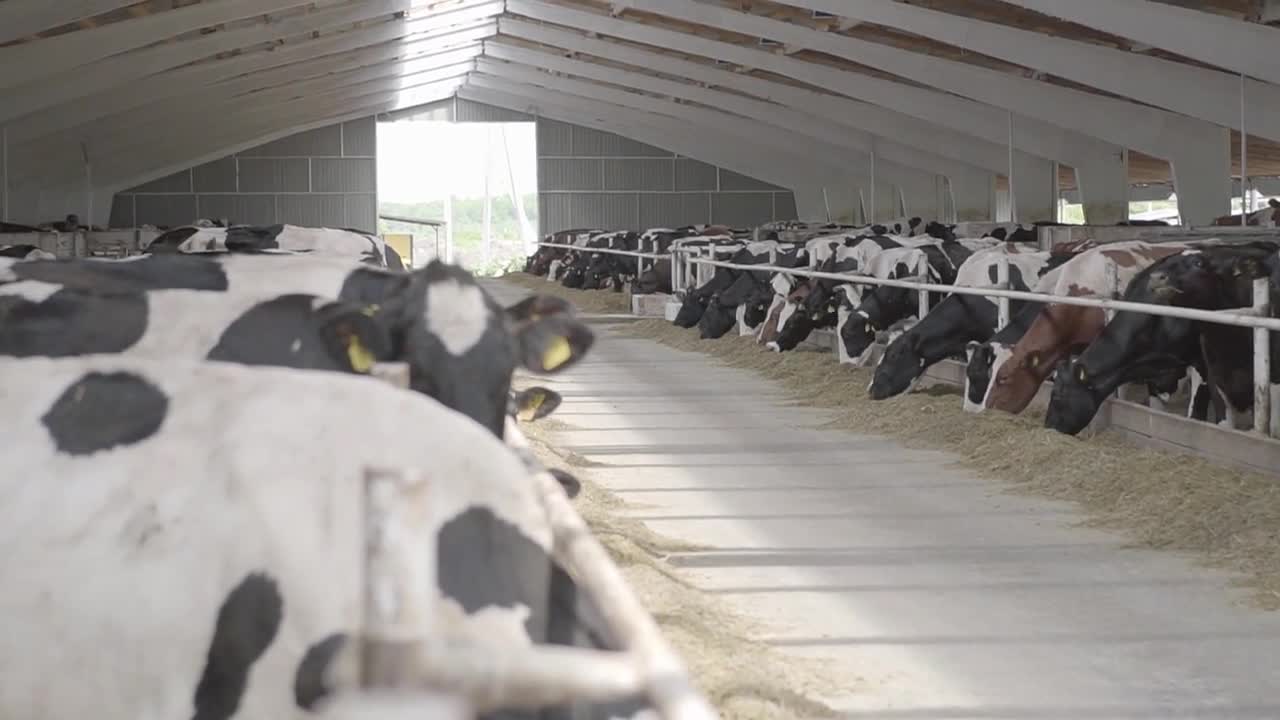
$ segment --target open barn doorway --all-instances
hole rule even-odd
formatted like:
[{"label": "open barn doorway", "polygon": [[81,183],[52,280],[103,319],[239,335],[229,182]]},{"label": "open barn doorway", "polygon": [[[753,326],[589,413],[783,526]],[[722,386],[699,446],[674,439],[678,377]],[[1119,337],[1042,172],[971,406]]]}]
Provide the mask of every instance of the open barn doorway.
[{"label": "open barn doorway", "polygon": [[452,122],[435,119],[406,119],[378,124],[378,166],[379,232],[397,247],[412,246],[412,265],[423,266],[435,257],[459,264],[478,275],[499,275],[519,267],[535,245],[538,226],[536,128],[533,122]]}]

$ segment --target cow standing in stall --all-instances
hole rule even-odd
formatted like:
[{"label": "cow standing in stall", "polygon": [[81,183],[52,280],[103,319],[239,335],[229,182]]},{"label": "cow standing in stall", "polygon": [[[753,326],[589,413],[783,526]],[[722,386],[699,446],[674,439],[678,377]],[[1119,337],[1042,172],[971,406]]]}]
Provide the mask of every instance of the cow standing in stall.
[{"label": "cow standing in stall", "polygon": [[[1226,426],[1244,428],[1253,400],[1252,367],[1252,333],[1246,329],[1120,310],[1095,339],[1055,380],[1045,426],[1069,434],[1077,434],[1087,426],[1105,400],[1124,384],[1141,382],[1169,386],[1188,370],[1192,376],[1192,391],[1187,416],[1205,421],[1211,404]],[[1257,241],[1192,249],[1162,259],[1139,274],[1126,290],[1124,300],[1210,310],[1246,307],[1252,303],[1252,280],[1268,276],[1276,265],[1280,241]],[[1280,362],[1280,340],[1272,333],[1272,357]],[[1271,384],[1280,383],[1280,369],[1273,367]]]},{"label": "cow standing in stall", "polygon": [[[992,365],[991,382],[984,406],[1012,413],[1020,413],[1032,400],[1043,383],[1062,360],[1074,351],[1080,351],[1097,337],[1105,323],[1105,312],[1099,308],[1050,303],[1037,314],[1015,345],[1009,350],[995,354]],[[1139,240],[1104,245],[1082,253],[1060,269],[1052,294],[1082,297],[1110,297],[1123,292],[1140,271],[1163,258],[1193,247],[1191,242],[1150,243]],[[1110,287],[1108,278],[1114,278],[1114,287]]]}]

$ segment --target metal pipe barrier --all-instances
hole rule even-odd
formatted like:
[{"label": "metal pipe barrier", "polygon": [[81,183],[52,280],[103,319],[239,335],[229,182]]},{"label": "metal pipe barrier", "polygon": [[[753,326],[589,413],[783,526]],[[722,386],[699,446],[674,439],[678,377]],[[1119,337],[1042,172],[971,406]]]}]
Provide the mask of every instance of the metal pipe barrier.
[{"label": "metal pipe barrier", "polygon": [[[1276,429],[1270,428],[1270,355],[1269,332],[1280,332],[1280,318],[1270,318],[1270,283],[1266,277],[1253,280],[1253,306],[1220,310],[1208,310],[1126,301],[1112,298],[1098,298],[1045,294],[994,287],[976,287],[936,284],[911,280],[890,279],[761,265],[748,265],[694,257],[684,259],[686,263],[748,271],[764,271],[865,285],[892,287],[918,291],[923,296],[929,292],[935,292],[979,296],[990,299],[1020,300],[1047,304],[1054,303],[1103,309],[1111,317],[1117,312],[1124,311],[1254,329],[1254,360],[1255,376],[1254,431],[1265,436],[1273,436]],[[1107,273],[1112,296],[1117,294],[1115,273],[1113,268]],[[1008,278],[1008,258],[1001,258],[1000,277]],[[926,307],[926,300],[921,300],[921,308]]]},{"label": "metal pipe barrier", "polygon": [[[432,513],[432,493],[440,489],[425,474],[372,468],[365,470],[365,509],[364,625],[361,640],[344,650],[334,677],[336,716],[351,719],[410,715],[460,720],[505,707],[536,708],[559,703],[618,701],[638,694],[646,697],[663,720],[715,720],[717,713],[695,687],[686,668],[616,566],[574,508],[557,480],[542,466],[513,417],[506,418],[503,442],[521,458],[544,506],[553,536],[552,556],[594,602],[622,649],[606,650],[541,645],[504,649],[500,655],[468,638],[452,637],[439,625],[434,584],[435,540],[433,524],[421,522]],[[378,363],[371,374],[395,386],[408,388],[408,366],[404,363]]]}]

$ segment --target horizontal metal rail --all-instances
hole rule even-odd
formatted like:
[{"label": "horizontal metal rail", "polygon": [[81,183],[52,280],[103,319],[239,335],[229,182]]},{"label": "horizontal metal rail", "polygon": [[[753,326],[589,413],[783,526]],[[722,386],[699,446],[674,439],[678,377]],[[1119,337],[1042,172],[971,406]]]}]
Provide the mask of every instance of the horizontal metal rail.
[{"label": "horizontal metal rail", "polygon": [[1252,308],[1243,307],[1238,310],[1215,311],[1091,297],[1067,296],[985,287],[959,286],[880,278],[863,275],[842,274],[766,265],[750,265],[700,258],[689,257],[686,262],[730,269],[777,273],[858,284],[892,287],[918,291],[937,292],[1046,303],[1056,303],[1118,311],[1127,311],[1249,328],[1264,328],[1270,331],[1280,331],[1280,318],[1257,317]]},{"label": "horizontal metal rail", "polygon": [[541,247],[546,247],[561,248],[595,253],[595,252],[647,259],[653,259],[657,260],[666,259],[670,259],[670,253],[646,253],[608,248],[593,248],[562,243],[544,242],[536,243]]}]

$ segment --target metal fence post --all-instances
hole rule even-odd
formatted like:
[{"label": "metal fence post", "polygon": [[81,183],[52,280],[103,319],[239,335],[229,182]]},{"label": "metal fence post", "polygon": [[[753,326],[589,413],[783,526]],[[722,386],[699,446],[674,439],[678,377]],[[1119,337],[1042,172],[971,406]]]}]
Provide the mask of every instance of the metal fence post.
[{"label": "metal fence post", "polygon": [[[1264,436],[1269,436],[1274,429],[1270,427],[1271,413],[1270,381],[1271,367],[1269,331],[1263,327],[1257,327],[1253,329],[1254,349],[1254,380],[1255,388],[1254,411],[1254,431]],[[1253,310],[1255,315],[1260,318],[1268,317],[1270,313],[1270,286],[1268,278],[1256,278],[1253,283]]]},{"label": "metal fence post", "polygon": [[[920,289],[918,297],[918,312],[917,319],[922,321],[929,310],[929,292],[927,287]],[[922,253],[917,265],[917,270],[919,281],[927,285],[929,282],[929,266],[927,254]]]},{"label": "metal fence post", "polygon": [[[1107,299],[1119,299],[1119,294],[1118,267],[1113,261],[1105,260],[1104,271],[1104,286]],[[1115,310],[1110,308],[1105,308],[1104,311],[1105,322],[1109,324],[1115,316]],[[1112,397],[1119,399],[1124,399],[1122,392],[1125,386],[1120,384],[1112,394]]]},{"label": "metal fence post", "polygon": [[678,294],[680,290],[681,251],[678,246],[674,245],[671,248],[671,266],[670,270],[671,278],[671,289],[673,294]]},{"label": "metal fence post", "polygon": [[[1010,289],[1009,273],[1010,269],[1008,254],[1000,256],[997,268],[997,288],[1006,290]],[[998,317],[996,329],[998,332],[1010,323],[1010,300],[1006,297],[997,297]]]}]

